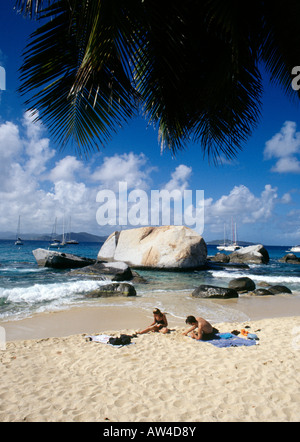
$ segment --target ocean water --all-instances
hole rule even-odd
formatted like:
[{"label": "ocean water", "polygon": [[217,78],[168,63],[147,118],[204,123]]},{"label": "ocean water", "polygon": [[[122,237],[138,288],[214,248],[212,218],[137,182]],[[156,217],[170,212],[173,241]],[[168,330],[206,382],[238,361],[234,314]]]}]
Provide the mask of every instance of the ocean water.
[{"label": "ocean water", "polygon": [[[288,247],[266,246],[270,256],[270,262],[266,265],[257,265],[251,264],[249,269],[228,269],[185,272],[138,271],[147,280],[146,284],[136,284],[137,296],[128,298],[118,297],[98,299],[92,299],[85,297],[88,292],[97,288],[103,282],[71,275],[69,270],[55,270],[38,266],[32,253],[35,248],[48,248],[48,242],[25,241],[23,246],[15,246],[14,241],[0,240],[0,321],[15,320],[21,319],[31,316],[35,313],[55,311],[83,306],[122,306],[144,309],[151,313],[155,306],[181,320],[190,314],[203,316],[212,322],[239,321],[248,319],[247,307],[250,297],[252,304],[260,301],[244,294],[237,300],[208,300],[191,298],[191,292],[201,284],[208,284],[226,287],[231,279],[236,277],[247,276],[254,280],[257,285],[262,281],[272,284],[284,284],[292,290],[292,295],[281,295],[267,297],[264,301],[264,310],[273,302],[272,298],[280,297],[282,302],[289,302],[293,299],[300,298],[300,265],[294,265],[281,263],[277,260],[287,253]],[[77,245],[69,245],[62,250],[67,253],[71,253],[91,258],[96,258],[102,243],[81,243]],[[216,247],[208,245],[208,255],[214,255],[217,251]]]}]

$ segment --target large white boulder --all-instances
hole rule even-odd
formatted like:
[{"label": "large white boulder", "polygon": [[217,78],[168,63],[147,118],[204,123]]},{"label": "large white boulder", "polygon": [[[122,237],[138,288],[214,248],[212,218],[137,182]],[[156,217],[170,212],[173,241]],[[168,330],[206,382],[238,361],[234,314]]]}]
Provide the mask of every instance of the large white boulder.
[{"label": "large white boulder", "polygon": [[242,262],[243,263],[252,263],[259,264],[263,263],[265,264],[269,262],[269,256],[268,252],[264,247],[263,245],[260,244],[241,248],[235,251],[229,255],[230,261],[231,262],[238,263]]},{"label": "large white boulder", "polygon": [[207,252],[206,244],[203,238],[193,230],[184,226],[161,226],[157,227],[144,227],[133,229],[124,230],[112,233],[107,239],[99,251],[97,259],[109,261],[123,261],[132,267],[141,268],[176,269],[192,269],[204,266],[206,262]]}]

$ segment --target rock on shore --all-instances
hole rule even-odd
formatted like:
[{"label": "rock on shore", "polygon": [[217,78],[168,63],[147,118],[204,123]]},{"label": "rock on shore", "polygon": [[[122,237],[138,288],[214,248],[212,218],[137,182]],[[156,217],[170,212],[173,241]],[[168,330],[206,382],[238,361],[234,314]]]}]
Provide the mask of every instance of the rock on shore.
[{"label": "rock on shore", "polygon": [[133,285],[126,283],[122,282],[124,283],[112,283],[103,285],[96,289],[86,294],[86,297],[89,298],[108,297],[115,296],[123,296],[127,297],[132,296],[136,296],[136,291]]},{"label": "rock on shore", "polygon": [[33,254],[36,260],[38,265],[41,266],[59,269],[65,269],[80,268],[94,264],[96,260],[62,252],[55,251],[51,251],[46,249],[39,248],[32,251]]},{"label": "rock on shore", "polygon": [[300,264],[300,258],[296,256],[296,255],[292,253],[288,253],[288,254],[284,256],[280,259],[277,261],[291,264]]},{"label": "rock on shore", "polygon": [[199,298],[219,298],[223,299],[232,298],[236,298],[239,296],[237,291],[231,288],[220,287],[216,286],[208,285],[201,285],[195,289],[192,293],[192,297]]},{"label": "rock on shore", "polygon": [[160,226],[158,227],[143,227],[135,229],[122,230],[121,232],[115,232],[109,236],[101,248],[98,255],[98,260],[115,261],[121,261],[127,263],[130,267],[173,270],[183,270],[200,268],[206,265],[207,251],[206,243],[203,238],[191,229],[184,226]]},{"label": "rock on shore", "polygon": [[239,277],[241,278],[236,278],[230,281],[228,287],[237,291],[237,292],[244,293],[250,291],[252,291],[256,289],[256,286],[253,280],[247,277]]},{"label": "rock on shore", "polygon": [[73,276],[78,276],[78,275],[94,279],[105,279],[113,281],[131,281],[137,283],[144,283],[147,281],[135,271],[131,269],[128,265],[122,262],[96,262],[96,263],[85,267],[80,269],[74,270],[70,273]]},{"label": "rock on shore", "polygon": [[281,285],[274,285],[264,284],[265,288],[257,288],[253,280],[247,277],[242,277],[233,279],[229,283],[228,288],[232,289],[236,291],[240,294],[245,293],[252,296],[267,296],[281,294],[292,294],[292,291],[288,287]]},{"label": "rock on shore", "polygon": [[242,263],[267,264],[269,261],[269,256],[268,252],[263,245],[260,244],[241,248],[235,251],[229,255],[230,259],[230,262],[240,263],[241,261]]}]

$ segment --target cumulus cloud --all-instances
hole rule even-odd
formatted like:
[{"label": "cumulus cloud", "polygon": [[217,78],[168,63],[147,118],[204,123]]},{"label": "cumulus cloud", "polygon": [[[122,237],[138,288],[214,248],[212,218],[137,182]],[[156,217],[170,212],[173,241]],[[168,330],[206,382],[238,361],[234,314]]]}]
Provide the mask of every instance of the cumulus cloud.
[{"label": "cumulus cloud", "polygon": [[20,154],[23,146],[18,127],[13,123],[8,121],[0,125],[0,151],[1,159],[16,157],[19,153]]},{"label": "cumulus cloud", "polygon": [[294,156],[290,156],[288,157],[284,157],[279,159],[274,167],[273,166],[271,170],[272,172],[285,173],[300,173],[300,161]]},{"label": "cumulus cloud", "polygon": [[179,165],[171,175],[171,180],[166,184],[164,188],[169,191],[178,190],[181,192],[186,189],[188,188],[188,181],[192,173],[192,168],[182,164],[180,165]]},{"label": "cumulus cloud", "polygon": [[26,159],[24,163],[24,168],[28,175],[33,175],[39,177],[46,171],[48,161],[55,156],[55,150],[50,148],[50,142],[49,138],[43,136],[44,130],[40,122],[35,122],[33,114],[29,112],[26,112],[22,121],[23,126],[26,130],[26,137],[22,140],[23,144],[24,154],[26,155]]},{"label": "cumulus cloud", "polygon": [[47,176],[48,179],[54,182],[60,181],[67,182],[75,182],[75,177],[77,173],[84,170],[84,164],[75,157],[69,155],[64,158],[58,161],[53,169],[49,173]]},{"label": "cumulus cloud", "polygon": [[8,190],[13,183],[12,179],[16,169],[10,166],[17,163],[15,161],[19,160],[22,153],[22,141],[20,136],[18,127],[10,122],[6,122],[0,125],[0,171],[1,175],[0,186],[0,190]]},{"label": "cumulus cloud", "polygon": [[0,190],[0,207],[1,213],[6,215],[0,218],[0,231],[12,230],[16,223],[20,214],[22,218],[23,232],[50,233],[56,216],[61,227],[63,217],[67,220],[72,214],[72,229],[79,231],[87,231],[104,234],[103,229],[101,231],[96,219],[96,214],[98,207],[96,196],[99,189],[108,188],[117,192],[119,181],[125,181],[128,185],[128,190],[135,188],[150,190],[151,174],[155,168],[150,166],[148,158],[142,153],[138,155],[131,153],[106,157],[102,161],[102,165],[95,165],[93,161],[88,167],[84,162],[72,155],[67,155],[56,160],[57,154],[51,147],[50,140],[46,137],[42,124],[34,121],[35,117],[30,113],[25,113],[23,118],[18,125],[10,121],[0,124],[0,169],[1,173]]},{"label": "cumulus cloud", "polygon": [[149,188],[150,181],[150,174],[154,169],[154,168],[147,166],[148,158],[142,153],[137,155],[131,152],[119,155],[116,154],[111,157],[105,157],[101,166],[97,168],[91,176],[92,180],[99,182],[103,186],[115,191],[118,191],[118,182],[126,182],[128,189],[136,188],[145,190]]},{"label": "cumulus cloud", "polygon": [[0,208],[2,216],[0,220],[0,231],[12,230],[20,214],[22,218],[24,231],[33,231],[40,233],[51,232],[52,227],[55,217],[70,213],[74,213],[76,217],[82,218],[79,213],[83,212],[85,221],[88,215],[93,219],[91,209],[95,201],[95,195],[90,195],[84,183],[77,183],[75,179],[75,173],[83,168],[82,163],[75,158],[68,156],[58,161],[53,168],[51,161],[56,153],[50,146],[50,139],[44,136],[44,130],[42,125],[34,121],[34,116],[26,111],[20,124],[18,125],[10,121],[0,124],[0,167],[1,173],[0,196]]},{"label": "cumulus cloud", "polygon": [[292,198],[290,193],[288,192],[286,193],[282,196],[281,201],[284,204],[288,204],[292,202]]},{"label": "cumulus cloud", "polygon": [[248,187],[242,185],[233,187],[229,194],[221,196],[215,203],[211,197],[205,201],[205,218],[206,222],[216,222],[216,218],[220,222],[224,222],[224,220],[230,220],[230,217],[237,219],[242,223],[252,223],[264,221],[268,219],[272,216],[274,206],[278,199],[277,188],[274,188],[270,185],[266,185],[260,196],[255,196]]},{"label": "cumulus cloud", "polygon": [[291,121],[286,121],[283,125],[279,133],[277,133],[269,140],[265,143],[264,156],[265,159],[269,160],[273,158],[277,159],[276,164],[272,167],[271,171],[279,173],[300,173],[300,163],[298,155],[300,154],[300,132],[296,132],[296,123]]},{"label": "cumulus cloud", "polygon": [[[59,218],[60,226],[64,215],[67,222],[72,215],[72,228],[76,231],[85,231],[102,234],[110,233],[108,225],[107,231],[98,225],[96,217],[99,206],[97,195],[100,189],[110,189],[117,194],[120,181],[126,182],[128,191],[138,189],[147,193],[150,201],[151,188],[171,193],[175,191],[182,192],[191,189],[189,183],[193,173],[192,168],[180,163],[168,176],[160,177],[161,185],[154,180],[153,176],[157,169],[152,166],[149,160],[143,153],[137,154],[133,152],[103,157],[97,157],[97,161],[86,163],[72,155],[60,156],[53,150],[41,124],[35,122],[32,114],[26,113],[19,124],[9,121],[0,124],[0,209],[2,216],[0,220],[0,231],[14,230],[20,214],[22,218],[23,232],[50,233],[55,219]],[[205,202],[205,225],[209,231],[222,231],[224,222],[233,216],[241,224],[259,223],[271,219],[276,204],[288,204],[292,201],[290,193],[286,193],[280,199],[276,188],[267,184],[258,195],[244,185],[235,186],[229,193],[223,195],[220,189],[220,196],[214,199],[208,196]],[[287,124],[281,134],[267,145],[265,155],[278,160],[288,160],[298,155],[298,142],[300,137],[295,131],[295,126]],[[285,155],[279,156],[282,139],[291,141]],[[188,208],[192,214],[195,210],[195,201]],[[133,202],[127,204],[129,210]]]}]

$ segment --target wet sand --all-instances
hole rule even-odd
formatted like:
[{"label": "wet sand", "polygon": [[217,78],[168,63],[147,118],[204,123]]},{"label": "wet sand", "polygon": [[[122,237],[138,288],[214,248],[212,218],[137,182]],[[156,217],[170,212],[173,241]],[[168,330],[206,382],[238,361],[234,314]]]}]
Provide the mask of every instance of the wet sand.
[{"label": "wet sand", "polygon": [[[65,310],[55,312],[34,314],[32,317],[20,320],[0,321],[0,326],[4,327],[7,341],[26,339],[37,339],[51,337],[62,337],[79,333],[91,333],[94,331],[117,330],[129,328],[138,329],[152,322],[152,312],[139,307],[113,306],[108,306],[95,305],[94,307],[75,307]],[[255,320],[270,318],[293,316],[299,312],[300,314],[300,297],[285,295],[258,297],[243,295],[236,299],[216,300],[210,300],[210,303],[215,303],[217,307],[223,306],[241,312],[246,319]],[[168,318],[171,326],[184,326],[185,317],[178,317],[168,314]],[[187,310],[186,315],[194,315],[195,313]]]}]

